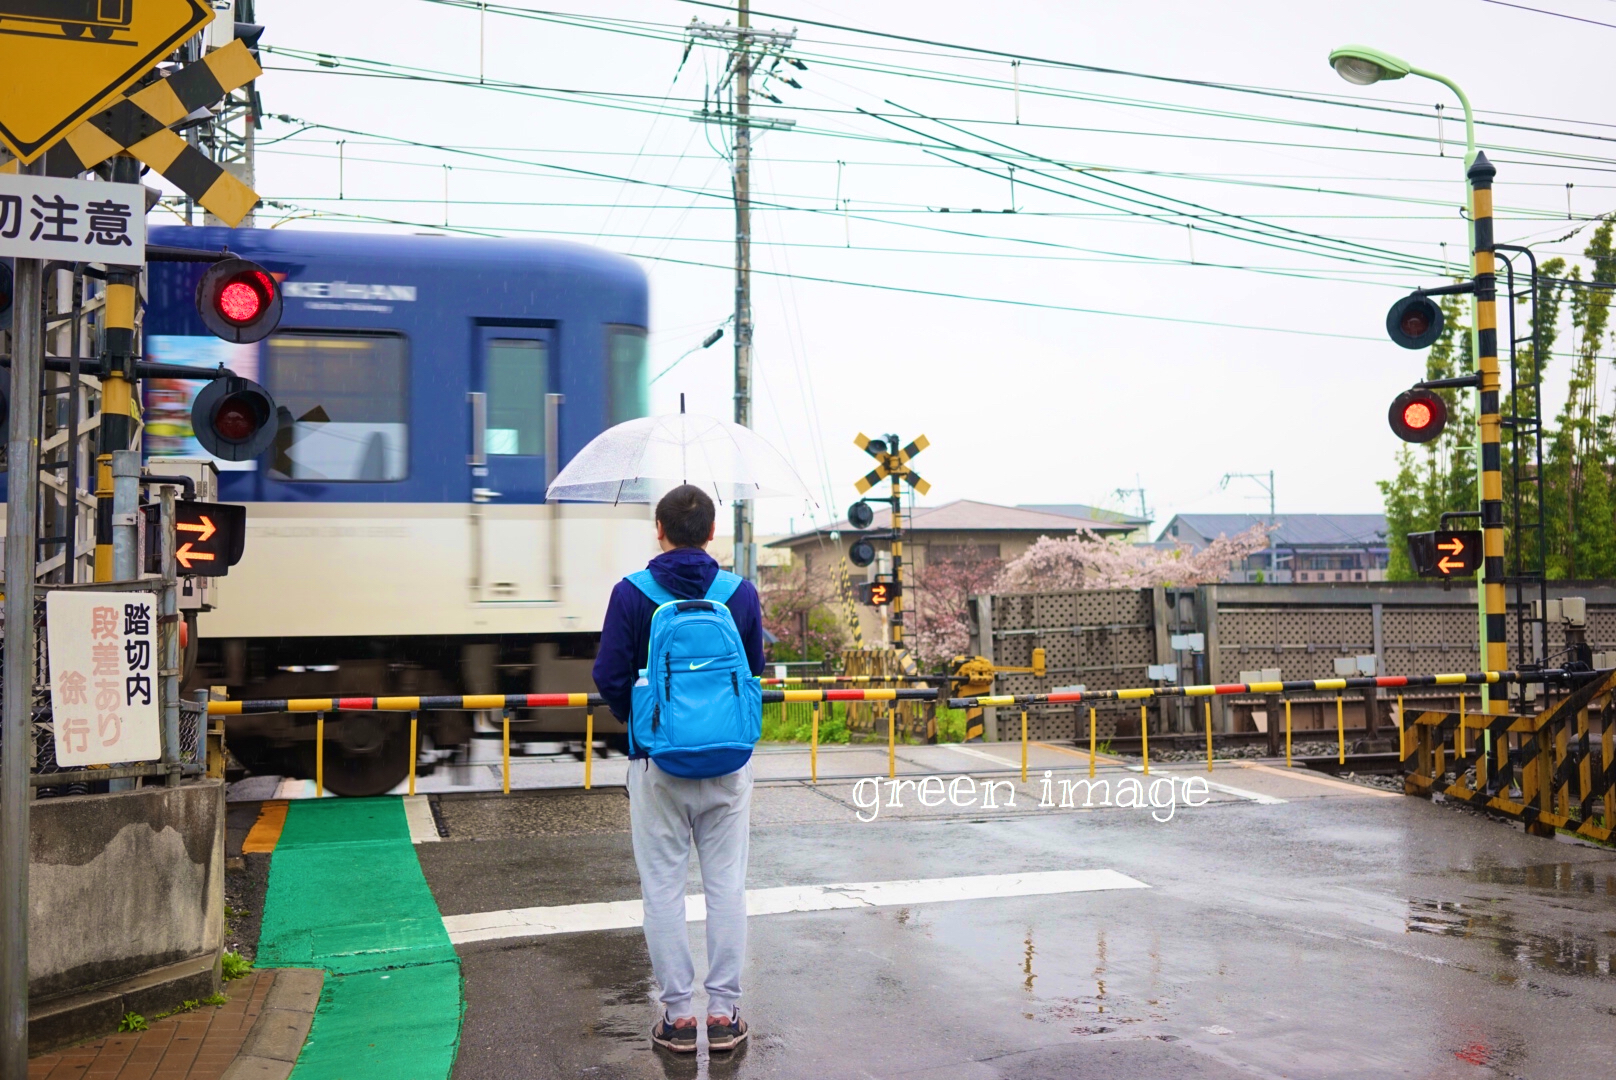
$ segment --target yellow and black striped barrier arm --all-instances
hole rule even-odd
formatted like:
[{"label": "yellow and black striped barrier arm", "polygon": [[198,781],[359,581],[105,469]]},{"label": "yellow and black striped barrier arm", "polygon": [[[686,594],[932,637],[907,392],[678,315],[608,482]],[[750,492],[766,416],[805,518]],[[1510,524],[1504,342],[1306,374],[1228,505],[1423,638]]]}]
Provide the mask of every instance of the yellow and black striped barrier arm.
[{"label": "yellow and black striped barrier arm", "polygon": [[45,169],[48,176],[75,176],[120,153],[128,152],[153,168],[216,217],[234,227],[259,201],[255,192],[175,132],[169,126],[262,75],[262,68],[239,38],[169,76],[127,91],[123,99],[79,125],[45,154]]},{"label": "yellow and black striped barrier arm", "polygon": [[[235,715],[273,713],[320,713],[344,711],[413,712],[424,710],[494,710],[524,708],[559,708],[598,707],[606,703],[600,695],[593,693],[548,693],[544,694],[405,696],[358,696],[313,698],[209,701],[208,715]],[[935,700],[941,691],[931,688],[846,688],[838,689],[762,690],[763,703],[800,702]]]},{"label": "yellow and black striped barrier arm", "polygon": [[1090,691],[1076,691],[1021,695],[986,695],[949,698],[949,708],[963,708],[1060,704],[1101,701],[1141,701],[1150,699],[1255,694],[1290,694],[1365,689],[1507,684],[1515,682],[1560,682],[1593,677],[1593,673],[1555,670],[1532,672],[1498,671],[1400,676],[1361,677],[1248,683],[1213,684]]}]

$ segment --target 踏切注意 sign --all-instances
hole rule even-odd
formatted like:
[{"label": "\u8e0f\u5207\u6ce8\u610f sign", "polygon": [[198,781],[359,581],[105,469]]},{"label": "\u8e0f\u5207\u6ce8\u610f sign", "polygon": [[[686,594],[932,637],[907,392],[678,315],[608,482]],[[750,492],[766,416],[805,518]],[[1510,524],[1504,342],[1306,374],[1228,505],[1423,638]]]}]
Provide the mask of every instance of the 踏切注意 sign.
[{"label": "\u8e0f\u5207\u6ce8\u610f sign", "polygon": [[141,184],[122,184],[0,173],[0,256],[137,266],[144,262],[146,239],[145,190]]},{"label": "\u8e0f\u5207\u6ce8\u610f sign", "polygon": [[46,628],[56,761],[59,766],[70,767],[156,760],[161,757],[157,607],[154,593],[56,590],[46,594]]}]

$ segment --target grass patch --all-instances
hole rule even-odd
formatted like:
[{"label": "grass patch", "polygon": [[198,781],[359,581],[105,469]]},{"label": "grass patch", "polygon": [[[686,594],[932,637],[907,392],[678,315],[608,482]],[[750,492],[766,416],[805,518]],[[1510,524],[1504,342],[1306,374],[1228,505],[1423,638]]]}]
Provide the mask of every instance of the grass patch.
[{"label": "grass patch", "polygon": [[221,960],[222,977],[224,981],[233,981],[243,978],[252,972],[253,962],[242,956],[239,952],[231,951],[223,954]]},{"label": "grass patch", "polygon": [[153,1018],[159,1020],[180,1014],[194,1011],[200,1007],[201,1001],[194,999],[184,1001],[172,1009],[154,1014]]},{"label": "grass patch", "polygon": [[[808,703],[771,703],[763,705],[762,741],[809,744],[812,732],[812,705]],[[847,744],[849,740],[846,703],[828,702],[822,706],[819,736],[820,744]],[[936,711],[939,742],[963,742],[965,737],[965,711],[939,707]],[[877,722],[878,733],[884,731],[884,724]]]},{"label": "grass patch", "polygon": [[139,1032],[148,1030],[148,1023],[142,1015],[134,1012],[126,1012],[121,1019],[117,1028],[118,1032]]}]

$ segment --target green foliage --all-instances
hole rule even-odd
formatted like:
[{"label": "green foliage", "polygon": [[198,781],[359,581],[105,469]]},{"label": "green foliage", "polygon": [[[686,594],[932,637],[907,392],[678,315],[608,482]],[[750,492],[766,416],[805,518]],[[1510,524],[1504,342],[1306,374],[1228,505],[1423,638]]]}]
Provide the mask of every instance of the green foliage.
[{"label": "green foliage", "polygon": [[154,1014],[154,1019],[161,1020],[179,1014],[192,1012],[200,1007],[201,1001],[194,999],[188,999],[172,1009]]},{"label": "green foliage", "polygon": [[253,965],[252,961],[242,956],[239,952],[231,951],[223,954],[221,960],[222,977],[224,981],[233,981],[244,977],[251,973]]},{"label": "green foliage", "polygon": [[215,993],[201,1000],[201,1004],[207,1006],[221,1006],[228,1003],[229,999],[227,996],[221,993]]},{"label": "green foliage", "polygon": [[936,713],[937,735],[939,743],[954,743],[963,742],[965,738],[966,711],[962,709],[957,710],[939,706]]},{"label": "green foliage", "polygon": [[121,1032],[139,1032],[148,1030],[148,1023],[142,1015],[134,1012],[126,1012],[120,1021],[117,1030]]},{"label": "green foliage", "polygon": [[[787,706],[782,703],[770,703],[763,706],[762,740],[766,742],[785,742],[807,744],[811,738],[811,705],[796,703]],[[819,737],[820,744],[848,744],[849,734],[845,703],[830,702],[826,704],[822,713]],[[939,742],[963,742],[965,729],[965,711],[938,707],[936,714]]]}]

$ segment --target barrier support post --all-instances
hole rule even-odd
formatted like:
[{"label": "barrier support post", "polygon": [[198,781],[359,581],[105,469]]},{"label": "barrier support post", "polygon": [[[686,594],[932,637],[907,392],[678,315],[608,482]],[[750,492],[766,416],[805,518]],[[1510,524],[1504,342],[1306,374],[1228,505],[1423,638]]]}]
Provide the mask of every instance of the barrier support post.
[{"label": "barrier support post", "polygon": [[1344,696],[1338,693],[1337,701],[1338,741],[1338,764],[1345,764],[1344,716]]},{"label": "barrier support post", "polygon": [[503,710],[502,719],[502,794],[510,794],[510,710]]},{"label": "barrier support post", "polygon": [[812,705],[811,722],[810,761],[811,782],[817,785],[817,752],[821,712],[821,702],[815,701]]},{"label": "barrier support post", "polygon": [[1027,780],[1028,756],[1028,712],[1024,709],[1021,713],[1021,756],[1020,781],[1025,784]]},{"label": "barrier support post", "polygon": [[895,755],[895,709],[888,709],[888,716],[889,776],[889,780],[896,777]]},{"label": "barrier support post", "polygon": [[318,712],[316,726],[316,798],[323,798],[323,759],[325,716],[324,712]]},{"label": "barrier support post", "polygon": [[1210,701],[1206,708],[1205,730],[1207,769],[1209,773],[1213,771],[1213,736],[1211,718]]},{"label": "barrier support post", "polygon": [[409,748],[410,756],[408,778],[408,795],[413,797],[416,793],[416,784],[418,749],[418,713],[412,710],[410,714],[409,727]]},{"label": "barrier support post", "polygon": [[1396,721],[1398,736],[1398,755],[1400,764],[1406,755],[1403,696],[1399,694],[1396,698]]},{"label": "barrier support post", "polygon": [[1096,708],[1091,706],[1089,710],[1089,779],[1094,778],[1096,773]]},{"label": "barrier support post", "polygon": [[1285,739],[1286,761],[1287,768],[1292,767],[1292,701],[1287,698],[1284,703],[1285,721]]},{"label": "barrier support post", "polygon": [[1148,748],[1148,720],[1147,707],[1141,703],[1140,710],[1140,720],[1142,747],[1143,775],[1149,776],[1150,766]]},{"label": "barrier support post", "polygon": [[1456,758],[1460,760],[1464,758],[1466,751],[1465,729],[1467,712],[1466,707],[1466,695],[1461,693],[1459,697],[1459,721],[1455,734],[1455,742]]},{"label": "barrier support post", "polygon": [[584,754],[584,787],[587,791],[592,788],[592,773],[593,731],[594,717],[592,709],[587,709],[586,714],[586,732]]}]

